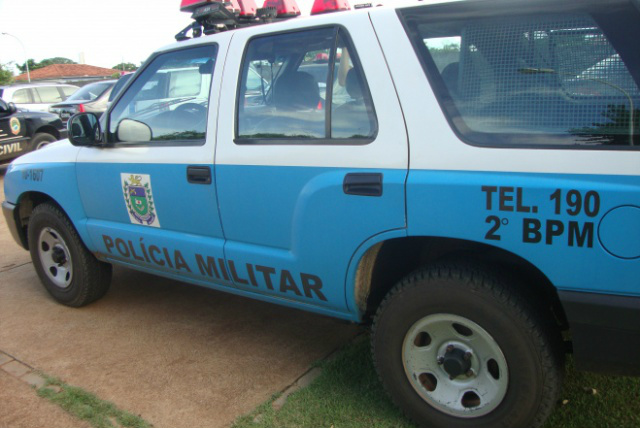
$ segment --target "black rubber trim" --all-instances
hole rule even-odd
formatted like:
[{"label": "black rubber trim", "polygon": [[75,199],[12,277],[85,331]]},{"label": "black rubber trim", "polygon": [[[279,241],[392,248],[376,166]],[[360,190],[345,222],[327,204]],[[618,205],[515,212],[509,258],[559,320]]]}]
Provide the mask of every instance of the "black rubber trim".
[{"label": "black rubber trim", "polygon": [[559,291],[559,296],[565,310],[570,326],[573,345],[575,363],[578,369],[611,374],[640,376],[640,297],[633,297],[591,293],[564,291]]},{"label": "black rubber trim", "polygon": [[18,229],[18,221],[17,214],[18,216],[17,206],[9,202],[5,201],[2,204],[2,210],[7,224],[10,232],[15,241],[22,247],[26,250],[28,250],[26,235]]}]

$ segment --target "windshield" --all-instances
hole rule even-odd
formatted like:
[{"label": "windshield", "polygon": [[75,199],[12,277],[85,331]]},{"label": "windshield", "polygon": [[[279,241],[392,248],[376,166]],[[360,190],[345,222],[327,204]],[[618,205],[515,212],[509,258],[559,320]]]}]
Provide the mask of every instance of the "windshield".
[{"label": "windshield", "polygon": [[100,96],[107,90],[111,88],[114,84],[114,82],[102,82],[98,83],[94,83],[83,87],[76,92],[67,99],[67,101],[92,101]]}]

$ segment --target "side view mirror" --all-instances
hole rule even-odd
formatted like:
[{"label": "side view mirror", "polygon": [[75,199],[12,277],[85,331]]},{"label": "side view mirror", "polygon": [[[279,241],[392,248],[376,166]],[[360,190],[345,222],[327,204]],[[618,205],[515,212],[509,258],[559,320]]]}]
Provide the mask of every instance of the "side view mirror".
[{"label": "side view mirror", "polygon": [[102,140],[102,135],[101,126],[98,117],[92,113],[79,113],[72,116],[68,121],[68,139],[73,145],[80,146],[97,146],[101,144]]},{"label": "side view mirror", "polygon": [[147,142],[152,140],[152,130],[148,125],[142,122],[130,119],[124,119],[118,124],[117,133],[117,137],[118,141],[135,143],[140,142]]},{"label": "side view mirror", "polygon": [[0,115],[5,116],[11,115],[17,112],[17,109],[14,103],[8,102],[10,103],[4,103],[6,102],[2,101],[0,103]]}]

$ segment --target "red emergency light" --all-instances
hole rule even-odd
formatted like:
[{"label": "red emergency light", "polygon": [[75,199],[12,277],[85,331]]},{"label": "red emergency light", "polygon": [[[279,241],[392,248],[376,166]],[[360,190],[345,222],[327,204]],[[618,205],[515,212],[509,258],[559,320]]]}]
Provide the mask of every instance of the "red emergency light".
[{"label": "red emergency light", "polygon": [[252,17],[256,16],[257,8],[256,4],[254,0],[237,0],[239,8],[239,17]]},{"label": "red emergency light", "polygon": [[315,0],[311,11],[311,15],[313,15],[331,12],[350,10],[350,6],[347,0]]},{"label": "red emergency light", "polygon": [[207,3],[211,3],[215,1],[213,0],[181,0],[181,4],[180,9],[183,12],[192,12],[198,7],[205,5]]},{"label": "red emergency light", "polygon": [[262,8],[275,8],[278,17],[290,17],[297,16],[301,14],[300,10],[295,0],[265,0]]}]

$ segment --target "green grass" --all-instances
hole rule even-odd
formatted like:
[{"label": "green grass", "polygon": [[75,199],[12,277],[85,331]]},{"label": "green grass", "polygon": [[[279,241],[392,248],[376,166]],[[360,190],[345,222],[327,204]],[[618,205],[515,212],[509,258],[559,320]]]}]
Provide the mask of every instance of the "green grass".
[{"label": "green grass", "polygon": [[95,428],[118,428],[122,427],[131,428],[150,428],[153,426],[138,416],[132,414],[118,409],[114,404],[100,399],[94,395],[85,391],[80,388],[68,385],[54,378],[45,376],[46,384],[37,390],[39,396],[45,398],[58,405],[71,414],[80,419],[87,421]]},{"label": "green grass", "polygon": [[[232,428],[321,428],[408,428],[413,427],[390,402],[377,379],[370,356],[368,335],[363,335],[339,353],[335,359],[320,363],[323,373],[310,386],[291,395],[280,411],[273,410],[271,403],[276,397],[261,406],[252,413],[237,420]],[[569,361],[565,383],[561,398],[569,401],[565,404],[559,403],[544,428],[604,428],[608,427],[623,428],[640,428],[640,378],[614,377],[577,372]],[[592,389],[597,391],[594,396]]]}]

